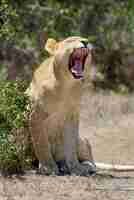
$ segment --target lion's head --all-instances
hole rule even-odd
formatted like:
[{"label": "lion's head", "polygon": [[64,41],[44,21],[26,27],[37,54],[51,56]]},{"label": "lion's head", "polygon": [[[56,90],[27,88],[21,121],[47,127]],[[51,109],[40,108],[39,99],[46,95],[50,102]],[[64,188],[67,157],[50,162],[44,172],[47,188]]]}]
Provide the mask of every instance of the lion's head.
[{"label": "lion's head", "polygon": [[91,52],[93,47],[92,46],[88,41],[86,38],[78,37],[71,37],[59,42],[57,42],[53,39],[48,39],[47,44],[46,42],[45,48],[48,52],[48,53],[54,57],[54,72],[57,78],[58,79],[62,79],[81,80],[84,76],[84,75],[88,70],[90,68],[91,62]]}]

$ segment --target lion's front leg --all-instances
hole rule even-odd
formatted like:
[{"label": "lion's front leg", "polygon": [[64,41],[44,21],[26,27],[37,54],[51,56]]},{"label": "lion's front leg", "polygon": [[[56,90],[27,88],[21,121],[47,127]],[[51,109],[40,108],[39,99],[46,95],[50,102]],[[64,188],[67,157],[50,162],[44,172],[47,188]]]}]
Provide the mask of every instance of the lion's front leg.
[{"label": "lion's front leg", "polygon": [[37,108],[33,110],[30,116],[29,123],[29,125],[31,136],[32,141],[35,153],[39,161],[39,173],[47,175],[54,174],[58,174],[58,169],[56,164],[53,158],[51,151],[51,147],[49,142],[48,133],[48,129],[51,127],[48,127],[48,122],[49,118],[47,119],[46,120],[43,112],[38,108]]},{"label": "lion's front leg", "polygon": [[80,162],[86,165],[87,165],[91,168],[90,173],[94,173],[96,172],[96,168],[95,163],[93,158],[92,149],[89,141],[87,140],[89,139],[84,138],[84,139],[79,137],[78,153],[78,157]]},{"label": "lion's front leg", "polygon": [[86,175],[84,176],[91,174],[91,166],[80,163],[79,160],[78,156],[79,154],[79,132],[78,134],[79,128],[79,121],[77,120],[71,120],[73,121],[68,121],[65,123],[64,130],[64,155],[65,161],[68,171],[70,174],[81,175]]},{"label": "lion's front leg", "polygon": [[64,137],[64,154],[65,162],[67,166],[67,167],[69,170],[70,171],[75,168],[78,164],[78,155],[77,157],[78,153],[78,121],[66,121],[65,123],[64,130],[63,135],[64,133],[63,139]]}]

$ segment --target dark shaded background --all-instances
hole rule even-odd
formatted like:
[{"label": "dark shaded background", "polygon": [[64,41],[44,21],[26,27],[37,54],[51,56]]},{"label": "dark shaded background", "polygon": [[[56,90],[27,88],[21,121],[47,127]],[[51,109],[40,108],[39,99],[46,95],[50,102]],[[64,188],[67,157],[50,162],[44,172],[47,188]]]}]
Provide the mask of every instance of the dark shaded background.
[{"label": "dark shaded background", "polygon": [[96,87],[110,88],[119,85],[119,88],[125,85],[129,89],[133,90],[134,70],[134,60],[133,55],[134,51],[133,44],[134,38],[133,34],[134,28],[133,16],[134,10],[134,4],[132,0],[124,1],[126,0],[105,0],[101,1],[97,0],[70,0],[66,1],[54,0],[1,0],[0,3],[0,79],[4,79],[13,80],[17,78],[31,80],[32,68],[36,67],[45,57],[44,44],[48,37],[53,37],[57,39],[61,39],[71,35],[81,35],[89,38],[89,41],[95,44],[97,48],[94,54],[94,65],[102,74],[101,81],[97,76],[93,81]]}]

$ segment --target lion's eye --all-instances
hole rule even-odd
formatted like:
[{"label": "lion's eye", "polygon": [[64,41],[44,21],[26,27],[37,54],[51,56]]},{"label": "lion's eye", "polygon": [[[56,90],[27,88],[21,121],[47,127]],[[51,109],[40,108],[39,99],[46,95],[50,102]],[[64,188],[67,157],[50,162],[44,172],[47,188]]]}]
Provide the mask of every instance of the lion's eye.
[{"label": "lion's eye", "polygon": [[88,42],[86,41],[81,41],[81,42],[83,45],[83,47],[87,48]]},{"label": "lion's eye", "polygon": [[83,43],[82,42],[78,43],[75,47],[76,48],[84,48],[85,47]]},{"label": "lion's eye", "polygon": [[81,41],[81,42],[84,46],[84,47],[89,49],[90,50],[94,49],[93,48],[93,45],[87,41]]}]

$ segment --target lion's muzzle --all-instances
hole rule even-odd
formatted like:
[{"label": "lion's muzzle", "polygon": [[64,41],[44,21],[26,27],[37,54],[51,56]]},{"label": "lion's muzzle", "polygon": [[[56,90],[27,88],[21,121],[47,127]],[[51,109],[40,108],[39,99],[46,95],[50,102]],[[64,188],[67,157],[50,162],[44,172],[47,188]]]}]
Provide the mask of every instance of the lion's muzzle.
[{"label": "lion's muzzle", "polygon": [[75,79],[79,79],[83,78],[83,73],[84,69],[85,61],[90,51],[89,48],[83,47],[79,48],[74,49],[73,53],[71,55],[69,61],[69,70],[72,74]]}]

